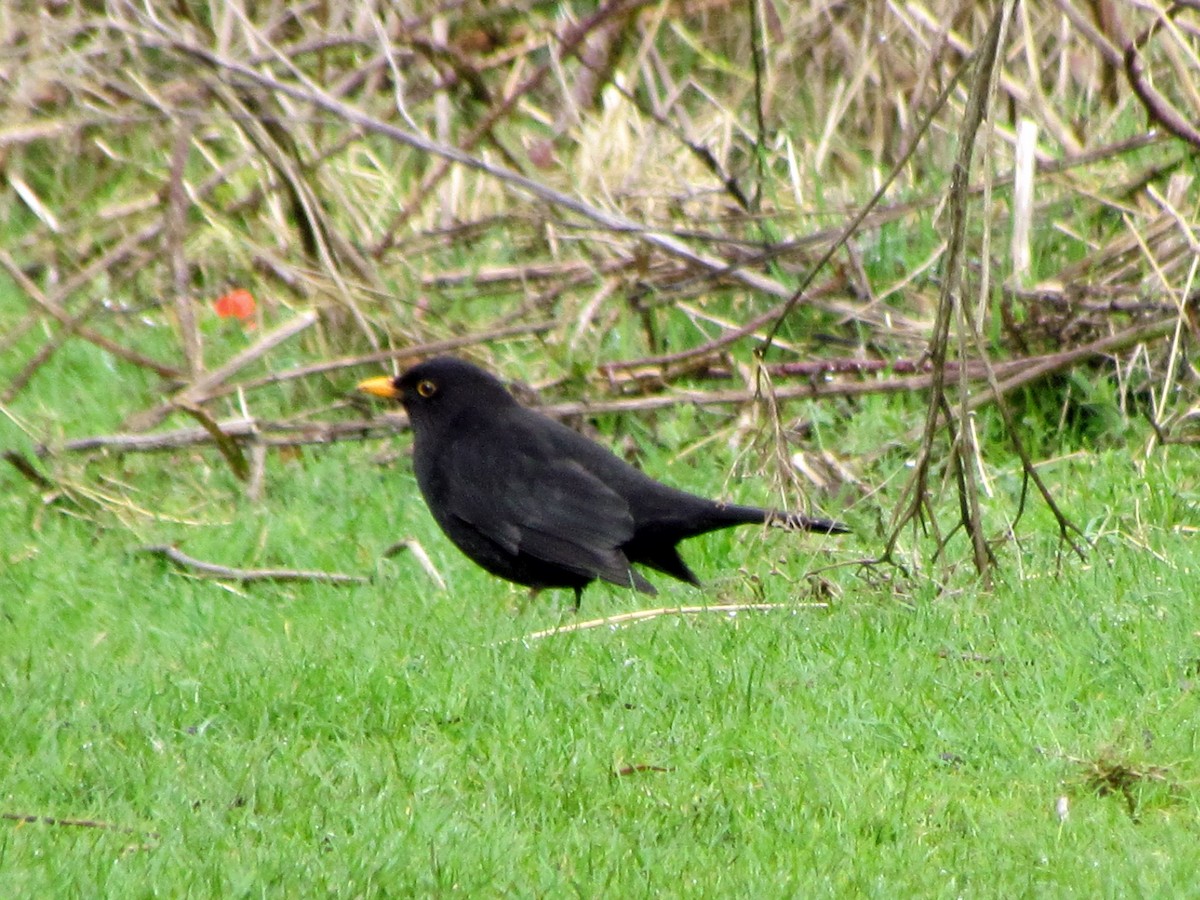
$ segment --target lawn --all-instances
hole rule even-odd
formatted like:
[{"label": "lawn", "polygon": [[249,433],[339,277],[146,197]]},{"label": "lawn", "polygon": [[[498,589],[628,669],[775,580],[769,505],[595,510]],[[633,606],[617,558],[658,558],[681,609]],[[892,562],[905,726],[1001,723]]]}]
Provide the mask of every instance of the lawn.
[{"label": "lawn", "polygon": [[[694,539],[687,549],[707,588],[661,583],[663,607],[747,600],[779,604],[771,611],[698,614],[528,638],[533,632],[647,607],[646,598],[603,585],[587,591],[580,616],[569,614],[569,591],[529,598],[459,558],[420,503],[406,458],[377,465],[378,444],[341,444],[270,462],[266,502],[247,504],[221,477],[171,488],[173,512],[124,528],[107,509],[49,505],[13,475],[4,476],[3,683],[0,706],[5,812],[96,822],[93,827],[31,822],[4,830],[0,858],[10,896],[192,894],[514,894],[959,895],[1038,893],[1180,895],[1194,884],[1198,664],[1194,545],[1177,506],[1192,477],[1164,453],[1132,488],[1126,453],[1079,454],[1053,467],[1071,513],[1097,523],[1086,565],[1061,551],[1047,522],[991,590],[934,591],[928,580],[850,564],[827,572],[818,591],[805,573],[870,554],[871,531],[834,539],[746,530]],[[302,567],[369,574],[370,585],[232,584],[197,579],[135,549],[144,540],[178,540],[190,554],[235,565]],[[405,553],[380,562],[383,548],[404,536],[421,542],[448,583],[445,592]],[[718,492],[721,466],[689,473],[688,488]],[[171,477],[158,462],[125,474],[134,484]],[[666,459],[651,447],[647,469]]]}]

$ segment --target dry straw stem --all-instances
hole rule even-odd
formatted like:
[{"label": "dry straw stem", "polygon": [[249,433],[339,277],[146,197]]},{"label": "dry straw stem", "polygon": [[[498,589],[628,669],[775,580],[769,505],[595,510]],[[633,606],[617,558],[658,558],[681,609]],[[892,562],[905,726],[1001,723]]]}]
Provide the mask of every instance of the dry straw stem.
[{"label": "dry straw stem", "polygon": [[711,613],[723,614],[730,619],[742,612],[766,612],[779,610],[792,611],[800,609],[828,609],[831,604],[819,602],[807,603],[749,603],[667,607],[643,610],[577,622],[529,633],[520,637],[509,639],[499,643],[528,642],[604,627],[613,629],[669,616],[688,616]]}]

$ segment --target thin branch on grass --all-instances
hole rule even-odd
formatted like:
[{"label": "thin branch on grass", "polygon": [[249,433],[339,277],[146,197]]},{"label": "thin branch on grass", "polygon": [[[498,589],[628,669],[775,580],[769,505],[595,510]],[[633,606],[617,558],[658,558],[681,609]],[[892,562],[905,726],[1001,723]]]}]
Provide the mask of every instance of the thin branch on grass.
[{"label": "thin branch on grass", "polygon": [[[392,417],[336,423],[300,423],[267,421],[241,417],[219,421],[217,425],[222,434],[230,438],[247,441],[261,441],[265,446],[288,447],[328,444],[338,440],[361,440],[388,436],[402,430],[404,420]],[[212,443],[212,435],[203,426],[148,434],[127,433],[92,436],[70,440],[58,445],[41,445],[36,448],[37,456],[44,457],[60,453],[90,452],[98,450],[116,453],[147,452],[162,452]]]},{"label": "thin branch on grass", "polygon": [[154,840],[159,839],[160,835],[157,831],[151,831],[124,826],[98,820],[73,818],[67,818],[6,812],[1,812],[0,818],[22,824],[38,824],[63,827],[71,827],[86,828],[112,831],[127,834],[138,834]]},{"label": "thin branch on grass", "polygon": [[666,607],[632,612],[574,623],[534,632],[498,643],[526,642],[603,627],[616,628],[664,617],[697,615],[708,613],[719,613],[731,618],[742,612],[762,612],[780,610],[792,611],[802,609],[829,609],[831,604],[823,602],[804,603],[745,603]]},{"label": "thin branch on grass", "polygon": [[162,544],[139,547],[134,552],[144,553],[161,556],[184,569],[194,572],[200,577],[219,579],[245,583],[261,581],[278,582],[318,582],[336,585],[358,585],[371,583],[369,578],[339,573],[310,570],[272,569],[252,569],[234,568],[197,559],[184,553],[174,546]]}]

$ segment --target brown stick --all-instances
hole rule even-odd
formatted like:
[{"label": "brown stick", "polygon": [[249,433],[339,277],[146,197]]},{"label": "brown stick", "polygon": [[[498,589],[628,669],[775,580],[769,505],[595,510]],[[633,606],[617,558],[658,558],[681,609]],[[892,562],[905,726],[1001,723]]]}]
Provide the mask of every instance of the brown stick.
[{"label": "brown stick", "polygon": [[[996,9],[984,41],[972,59],[975,68],[964,119],[959,130],[957,156],[952,170],[949,190],[950,234],[943,266],[945,271],[929,352],[934,367],[925,425],[916,464],[898,505],[882,557],[890,560],[903,528],[909,523],[922,519],[930,506],[928,478],[932,462],[935,436],[947,404],[945,393],[947,356],[951,323],[962,301],[958,291],[962,281],[962,257],[965,241],[966,207],[970,168],[976,136],[983,119],[998,51],[999,36],[1007,13],[1002,3]],[[963,439],[948,414],[944,422],[952,429],[950,453],[958,481],[962,523],[971,538],[975,565],[980,577],[988,578],[990,558],[981,528],[972,469],[964,449]]]},{"label": "brown stick", "polygon": [[[1157,90],[1146,76],[1141,50],[1159,28],[1157,20],[1134,40],[1127,42],[1123,49],[1123,63],[1125,72],[1131,86],[1151,117],[1178,138],[1188,143],[1195,149],[1200,149],[1200,130],[1182,114]],[[1171,13],[1183,8],[1200,9],[1200,3],[1174,0]]]},{"label": "brown stick", "polygon": [[40,824],[56,826],[90,828],[106,830],[129,834],[141,834],[153,839],[159,838],[159,833],[155,831],[146,831],[97,820],[67,818],[3,812],[0,818],[24,824]]},{"label": "brown stick", "polygon": [[179,566],[195,571],[202,576],[237,581],[245,583],[257,581],[288,582],[314,581],[337,585],[368,584],[369,578],[338,573],[308,570],[274,569],[252,569],[232,568],[200,560],[190,556],[170,545],[151,545],[138,548],[134,551],[162,556]]},{"label": "brown stick", "polygon": [[[223,434],[234,439],[257,440],[268,446],[300,446],[312,444],[327,444],[337,440],[385,437],[399,430],[394,422],[361,420],[344,423],[324,424],[300,424],[277,422],[261,422],[255,419],[239,418],[216,423]],[[81,452],[104,450],[118,453],[168,451],[213,442],[210,433],[201,426],[151,434],[123,434],[92,436],[70,441],[55,447],[43,445],[36,448],[37,456],[42,457],[58,452]]]}]

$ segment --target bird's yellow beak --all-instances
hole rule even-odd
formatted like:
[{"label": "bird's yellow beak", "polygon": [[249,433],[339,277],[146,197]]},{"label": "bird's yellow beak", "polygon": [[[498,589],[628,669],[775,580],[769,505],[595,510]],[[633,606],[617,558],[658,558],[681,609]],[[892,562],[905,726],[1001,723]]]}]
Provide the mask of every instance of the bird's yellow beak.
[{"label": "bird's yellow beak", "polygon": [[397,399],[399,394],[391,377],[381,376],[361,381],[357,386],[357,390],[387,399]]}]

